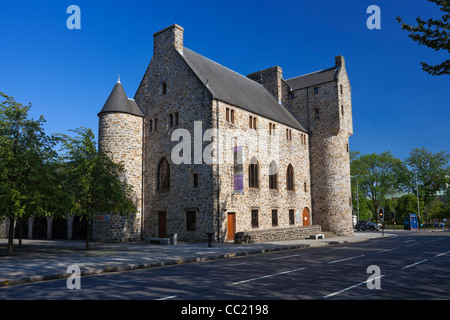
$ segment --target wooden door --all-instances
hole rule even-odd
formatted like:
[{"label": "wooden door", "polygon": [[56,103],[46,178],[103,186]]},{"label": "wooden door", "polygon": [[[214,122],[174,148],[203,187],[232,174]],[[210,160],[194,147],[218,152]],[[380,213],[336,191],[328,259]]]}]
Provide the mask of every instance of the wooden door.
[{"label": "wooden door", "polygon": [[236,225],[235,214],[234,212],[230,212],[227,216],[227,235],[228,241],[234,241],[236,230]]},{"label": "wooden door", "polygon": [[303,211],[303,226],[309,226],[310,224],[310,213],[308,208],[306,206]]},{"label": "wooden door", "polygon": [[166,212],[158,212],[158,237],[161,238],[165,238],[167,237],[166,230]]}]

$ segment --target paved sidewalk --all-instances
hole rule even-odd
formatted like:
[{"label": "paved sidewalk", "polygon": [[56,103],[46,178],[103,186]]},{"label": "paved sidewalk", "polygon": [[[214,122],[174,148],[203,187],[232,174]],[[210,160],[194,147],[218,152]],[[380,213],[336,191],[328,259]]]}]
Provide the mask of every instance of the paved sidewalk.
[{"label": "paved sidewalk", "polygon": [[[250,244],[214,243],[209,248],[207,243],[179,243],[175,245],[148,244],[144,242],[108,243],[92,242],[90,251],[85,251],[85,241],[69,240],[24,240],[21,249],[15,245],[13,256],[6,256],[7,239],[0,239],[0,286],[14,285],[68,277],[67,268],[72,265],[77,265],[80,269],[82,275],[88,275],[145,268],[165,266],[183,263],[203,261],[262,253],[283,250],[322,246],[333,244],[364,241],[382,237],[382,232],[356,232],[353,237],[334,236],[318,240],[307,239],[301,240],[281,241]],[[396,235],[385,232],[384,238]]]}]

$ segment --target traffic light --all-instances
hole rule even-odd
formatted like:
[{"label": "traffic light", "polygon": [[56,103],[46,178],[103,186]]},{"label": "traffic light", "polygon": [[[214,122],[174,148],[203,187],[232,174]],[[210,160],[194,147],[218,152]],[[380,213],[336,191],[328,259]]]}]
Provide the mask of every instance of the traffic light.
[{"label": "traffic light", "polygon": [[380,220],[384,220],[384,209],[380,208],[382,209],[379,209],[379,218]]}]

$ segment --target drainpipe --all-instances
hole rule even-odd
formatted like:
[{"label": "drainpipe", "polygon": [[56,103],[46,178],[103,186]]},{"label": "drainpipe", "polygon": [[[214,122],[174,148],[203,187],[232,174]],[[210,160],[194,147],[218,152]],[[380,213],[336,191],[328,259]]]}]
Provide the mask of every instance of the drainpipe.
[{"label": "drainpipe", "polygon": [[216,165],[217,175],[216,179],[217,183],[217,217],[218,229],[217,240],[220,244],[221,221],[220,206],[220,174],[219,167],[220,169],[219,160],[220,151],[219,136],[219,100],[215,97],[216,103],[216,124],[217,144]]}]

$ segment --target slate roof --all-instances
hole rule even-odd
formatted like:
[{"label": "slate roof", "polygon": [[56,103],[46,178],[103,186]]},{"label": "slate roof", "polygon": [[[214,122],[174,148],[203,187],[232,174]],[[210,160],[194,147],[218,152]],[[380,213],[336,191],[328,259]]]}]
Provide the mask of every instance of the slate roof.
[{"label": "slate roof", "polygon": [[278,122],[290,127],[307,132],[291,113],[281,104],[277,102],[275,98],[264,86],[197,53],[185,47],[180,55],[214,97],[222,101],[236,106],[253,113]]},{"label": "slate roof", "polygon": [[118,81],[115,85],[103,107],[99,113],[99,114],[109,112],[114,112],[125,113],[137,116],[144,117],[143,113],[135,101],[132,99],[127,98],[126,94],[121,83]]},{"label": "slate roof", "polygon": [[314,72],[304,75],[285,80],[285,81],[289,86],[292,90],[295,90],[309,87],[336,80],[338,75],[339,67],[334,66],[330,68]]}]

